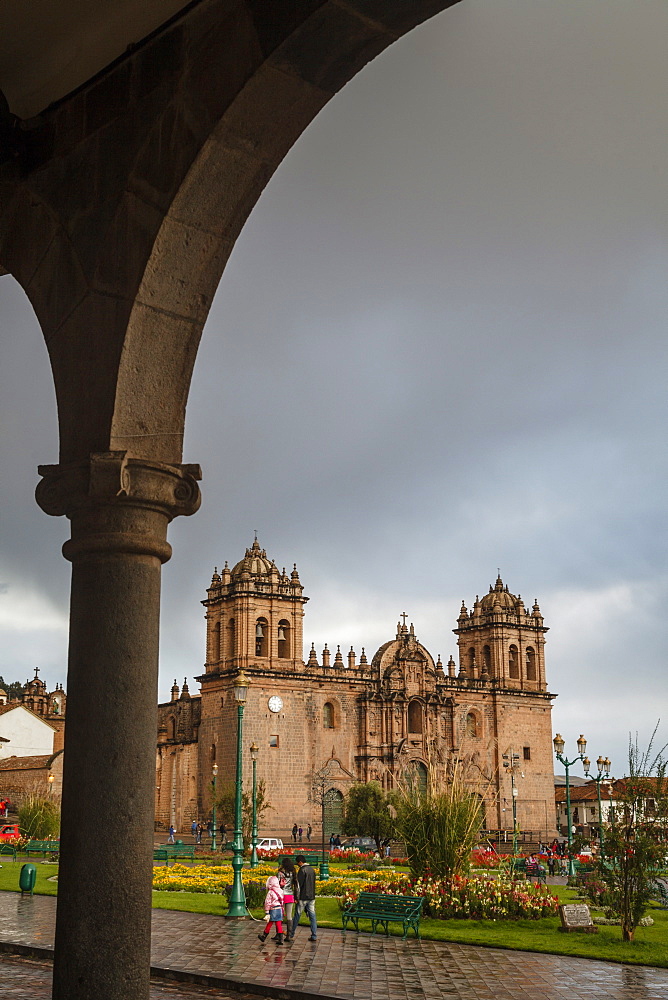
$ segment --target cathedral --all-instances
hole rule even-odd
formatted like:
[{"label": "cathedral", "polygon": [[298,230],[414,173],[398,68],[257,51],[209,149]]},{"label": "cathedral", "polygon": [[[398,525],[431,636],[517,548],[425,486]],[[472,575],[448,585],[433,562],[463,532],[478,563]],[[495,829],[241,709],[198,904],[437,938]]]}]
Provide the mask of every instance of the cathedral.
[{"label": "cathedral", "polygon": [[243,725],[243,778],[246,791],[251,785],[251,743],[258,745],[257,776],[265,781],[272,808],[263,819],[260,834],[284,836],[295,824],[321,829],[321,795],[326,793],[325,833],[338,831],[343,801],[352,782],[377,780],[389,791],[409,768],[422,783],[446,781],[454,767],[484,800],[486,829],[512,831],[512,798],[515,794],[518,828],[544,836],[554,835],[554,789],[550,694],[547,689],[544,658],[545,626],[537,601],[529,611],[519,596],[512,595],[499,576],[481,600],[477,596],[470,611],[463,602],[455,627],[459,658],[444,665],[421,644],[414,628],[403,615],[393,636],[369,658],[362,652],[310,648],[307,660],[303,658],[304,589],[296,569],[281,572],[256,539],[232,569],[215,570],[206,596],[206,659],[198,696],[174,683],[170,702],[160,705],[156,765],[156,827],[186,830],[193,819],[206,820],[210,814],[213,765],[218,765],[218,782],[234,780],[237,713],[233,687],[240,670],[249,680]]}]

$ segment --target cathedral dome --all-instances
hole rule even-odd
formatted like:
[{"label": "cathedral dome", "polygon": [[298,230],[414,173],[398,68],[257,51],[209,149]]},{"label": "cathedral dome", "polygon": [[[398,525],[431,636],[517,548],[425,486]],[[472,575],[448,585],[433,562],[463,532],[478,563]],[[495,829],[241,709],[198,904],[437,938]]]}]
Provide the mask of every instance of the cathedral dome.
[{"label": "cathedral dome", "polygon": [[510,593],[499,575],[497,578],[494,588],[490,585],[489,593],[483,597],[480,603],[482,612],[487,613],[493,611],[494,606],[498,604],[504,610],[517,613],[520,605],[520,598]]},{"label": "cathedral dome", "polygon": [[270,572],[272,567],[272,561],[268,558],[265,550],[260,548],[258,541],[256,537],[251,548],[247,548],[243,559],[236,564],[231,571],[231,575],[232,579],[239,579],[243,574],[247,574],[252,577],[260,575],[264,576]]}]

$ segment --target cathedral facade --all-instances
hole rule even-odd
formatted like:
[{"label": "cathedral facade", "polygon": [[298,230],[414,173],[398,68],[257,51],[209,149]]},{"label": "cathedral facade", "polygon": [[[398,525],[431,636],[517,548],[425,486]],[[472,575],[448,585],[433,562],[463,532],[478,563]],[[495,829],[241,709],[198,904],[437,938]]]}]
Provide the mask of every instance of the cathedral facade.
[{"label": "cathedral facade", "polygon": [[243,752],[244,789],[251,788],[251,742],[259,747],[257,774],[265,781],[272,808],[265,816],[260,834],[284,836],[294,823],[320,831],[320,796],[326,792],[326,834],[337,831],[343,800],[353,782],[375,780],[390,791],[410,768],[421,782],[447,781],[454,767],[484,799],[486,828],[512,831],[512,781],[506,764],[514,765],[518,827],[547,836],[554,833],[551,695],[546,684],[544,654],[546,628],[537,602],[530,610],[498,579],[482,599],[461,608],[456,624],[458,662],[435,660],[403,616],[393,637],[368,658],[365,651],[311,650],[303,659],[303,623],[306,598],[296,567],[289,574],[279,570],[256,540],[234,567],[214,572],[205,600],[207,645],[204,672],[198,677],[200,697],[174,685],[171,702],[159,706],[156,819],[159,828],[173,824],[184,831],[193,819],[209,817],[213,764],[218,764],[218,782],[234,780],[237,715],[233,687],[240,670],[250,680],[244,713]]}]

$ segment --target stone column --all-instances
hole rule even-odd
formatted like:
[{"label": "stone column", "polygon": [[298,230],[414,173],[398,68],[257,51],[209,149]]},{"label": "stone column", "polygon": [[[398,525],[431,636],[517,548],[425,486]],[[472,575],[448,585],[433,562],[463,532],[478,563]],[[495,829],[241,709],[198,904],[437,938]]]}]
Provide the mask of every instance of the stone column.
[{"label": "stone column", "polygon": [[152,851],[153,838],[161,565],[172,553],[166,539],[167,524],[175,515],[195,513],[199,505],[199,467],[167,465],[129,458],[125,452],[94,453],[85,464],[41,467],[36,500],[46,513],[70,517],[71,537],[62,550],[72,564],[71,600],[60,862],[53,991],[53,1000],[149,1000]]}]

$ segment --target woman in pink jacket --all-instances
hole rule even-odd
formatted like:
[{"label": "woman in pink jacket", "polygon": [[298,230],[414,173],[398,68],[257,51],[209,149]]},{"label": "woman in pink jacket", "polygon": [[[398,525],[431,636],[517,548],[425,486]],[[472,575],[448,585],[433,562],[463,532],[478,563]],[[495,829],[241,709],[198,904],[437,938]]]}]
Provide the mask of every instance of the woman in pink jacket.
[{"label": "woman in pink jacket", "polygon": [[279,880],[277,876],[273,875],[268,877],[266,884],[267,891],[264,902],[264,909],[267,916],[267,922],[264,931],[257,937],[264,943],[270,931],[272,923],[276,923],[276,944],[282,946],[284,939],[282,920],[283,912],[283,891],[280,886]]}]

